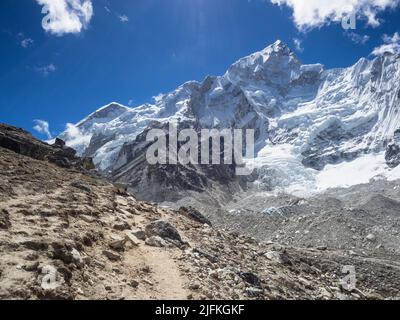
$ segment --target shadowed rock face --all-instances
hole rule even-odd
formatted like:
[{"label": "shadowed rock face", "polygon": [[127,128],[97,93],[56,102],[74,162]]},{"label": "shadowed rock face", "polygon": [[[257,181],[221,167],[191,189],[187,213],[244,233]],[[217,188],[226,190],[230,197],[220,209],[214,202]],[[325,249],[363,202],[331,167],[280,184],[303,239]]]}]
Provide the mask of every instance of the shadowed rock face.
[{"label": "shadowed rock face", "polygon": [[392,144],[387,147],[387,148],[385,156],[386,163],[387,163],[389,167],[393,168],[397,167],[400,163],[400,146],[396,144]]},{"label": "shadowed rock face", "polygon": [[399,129],[395,131],[394,136],[392,143],[388,145],[386,149],[385,158],[386,162],[389,167],[393,168],[397,167],[400,163],[400,129]]},{"label": "shadowed rock face", "polygon": [[[214,186],[219,187],[224,186],[236,192],[241,191],[245,186],[244,180],[235,174],[236,164],[231,164],[211,165],[191,164],[183,165],[179,163],[176,165],[150,165],[146,158],[146,153],[152,142],[147,142],[146,139],[147,134],[150,129],[161,129],[168,133],[168,124],[156,122],[148,126],[148,129],[136,137],[135,141],[125,144],[119,154],[113,170],[107,175],[110,179],[118,183],[123,183],[129,186],[129,190],[139,198],[146,201],[174,201],[180,198],[188,192],[196,192],[200,193],[208,191]],[[199,132],[201,128],[197,128],[195,123],[189,121],[179,123],[179,130],[193,128]],[[223,149],[221,155],[221,163],[223,163]],[[167,146],[169,137],[167,134]],[[182,146],[178,144],[178,149]]]},{"label": "shadowed rock face", "polygon": [[13,151],[16,153],[33,158],[37,160],[45,160],[65,168],[74,168],[78,169],[91,170],[95,168],[91,158],[83,158],[77,157],[74,149],[67,147],[62,139],[57,139],[53,145],[48,144],[35,139],[31,134],[21,129],[3,124],[0,124],[0,147]]}]

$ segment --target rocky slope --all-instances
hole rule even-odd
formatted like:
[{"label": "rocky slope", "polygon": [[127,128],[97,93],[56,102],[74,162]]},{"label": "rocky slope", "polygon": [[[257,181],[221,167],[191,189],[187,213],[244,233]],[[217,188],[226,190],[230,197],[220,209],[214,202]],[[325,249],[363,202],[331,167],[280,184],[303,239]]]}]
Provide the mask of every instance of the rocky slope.
[{"label": "rocky slope", "polygon": [[[0,299],[7,299],[270,299],[396,298],[400,296],[399,289],[400,269],[397,264],[382,259],[345,255],[340,250],[300,249],[257,240],[210,226],[210,222],[194,209],[168,210],[154,204],[141,202],[114,185],[98,178],[83,168],[66,168],[43,159],[35,159],[35,154],[24,155],[0,146]],[[346,290],[346,285],[341,285],[342,269],[344,265],[354,265],[358,273],[356,289]],[[33,138],[20,131],[19,136],[21,145],[29,146]]]}]

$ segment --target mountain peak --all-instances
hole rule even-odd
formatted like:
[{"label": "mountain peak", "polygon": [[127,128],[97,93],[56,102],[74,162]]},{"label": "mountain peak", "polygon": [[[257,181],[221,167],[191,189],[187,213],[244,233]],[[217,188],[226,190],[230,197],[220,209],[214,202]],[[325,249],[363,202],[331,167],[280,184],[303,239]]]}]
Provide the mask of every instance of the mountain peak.
[{"label": "mountain peak", "polygon": [[112,102],[100,108],[91,114],[85,119],[76,125],[79,127],[95,119],[102,119],[106,121],[111,121],[111,120],[116,118],[123,113],[124,113],[129,110],[130,110],[130,108],[120,104],[116,102]]},{"label": "mountain peak", "polygon": [[263,50],[265,52],[272,53],[270,52],[278,53],[282,55],[289,55],[293,53],[293,52],[288,45],[281,40],[277,40],[276,42],[270,45]]}]

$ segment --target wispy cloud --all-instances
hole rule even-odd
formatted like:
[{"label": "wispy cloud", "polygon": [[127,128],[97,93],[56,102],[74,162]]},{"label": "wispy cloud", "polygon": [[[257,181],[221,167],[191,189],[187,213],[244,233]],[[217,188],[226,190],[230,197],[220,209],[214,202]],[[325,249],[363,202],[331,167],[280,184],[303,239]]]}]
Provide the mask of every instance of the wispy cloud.
[{"label": "wispy cloud", "polygon": [[42,21],[42,26],[46,32],[60,36],[70,33],[79,33],[87,27],[93,15],[93,9],[92,0],[35,0],[38,4],[43,6],[42,13],[46,15]]},{"label": "wispy cloud", "polygon": [[64,134],[66,135],[68,142],[68,146],[73,147],[71,148],[78,149],[83,145],[88,146],[90,143],[92,135],[90,134],[87,135],[83,134],[77,126],[71,123],[66,123],[66,128]]},{"label": "wispy cloud", "polygon": [[17,34],[17,39],[20,46],[24,48],[27,48],[34,44],[34,40],[28,37],[26,37],[24,33],[21,32]]},{"label": "wispy cloud", "polygon": [[105,7],[104,5],[104,10],[108,13],[113,15],[117,17],[120,22],[125,23],[129,22],[129,18],[126,14],[122,14],[115,12],[107,5]]},{"label": "wispy cloud", "polygon": [[56,71],[57,69],[55,65],[53,64],[48,64],[48,65],[37,67],[36,66],[35,71],[41,74],[46,77],[50,74]]},{"label": "wispy cloud", "polygon": [[37,119],[35,120],[34,121],[35,125],[34,125],[33,129],[39,133],[42,134],[46,135],[47,138],[50,139],[52,138],[49,127],[49,123],[48,122],[44,120]]},{"label": "wispy cloud", "polygon": [[387,9],[398,7],[400,0],[269,0],[274,4],[281,6],[289,6],[293,11],[293,19],[298,29],[305,31],[316,27],[320,27],[333,21],[340,21],[344,16],[355,13],[360,18],[367,19],[367,24],[374,27],[379,26],[381,22],[378,18],[378,14]]},{"label": "wispy cloud", "polygon": [[21,41],[20,43],[23,48],[27,48],[31,46],[32,44],[33,46],[34,40],[30,38],[26,38],[22,40]]},{"label": "wispy cloud", "polygon": [[352,41],[357,44],[361,44],[363,45],[367,43],[370,39],[371,38],[367,35],[361,35],[354,32],[345,32],[345,35]]},{"label": "wispy cloud", "polygon": [[302,45],[302,41],[300,39],[296,38],[293,39],[293,40],[295,47],[296,50],[300,52],[303,52],[304,50],[303,46]]},{"label": "wispy cloud", "polygon": [[372,53],[373,55],[378,56],[384,55],[386,53],[390,53],[394,54],[396,53],[400,53],[400,34],[397,32],[390,36],[386,34],[383,36],[383,40],[384,44],[375,48]]},{"label": "wispy cloud", "polygon": [[129,17],[125,15],[120,15],[119,18],[120,21],[124,23],[129,22]]}]

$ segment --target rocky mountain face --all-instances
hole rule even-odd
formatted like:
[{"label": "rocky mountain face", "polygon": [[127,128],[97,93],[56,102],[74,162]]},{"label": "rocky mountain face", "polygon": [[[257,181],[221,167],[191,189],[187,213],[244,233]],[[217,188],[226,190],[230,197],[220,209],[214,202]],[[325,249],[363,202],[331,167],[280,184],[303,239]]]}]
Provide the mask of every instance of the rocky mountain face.
[{"label": "rocky mountain face", "polygon": [[[392,258],[375,255],[366,258],[337,249],[311,247],[304,249],[263,241],[212,226],[210,221],[194,208],[183,208],[173,211],[154,204],[139,201],[116,186],[84,170],[63,166],[47,157],[64,148],[59,140],[56,147],[41,143],[25,132],[11,127],[1,126],[0,156],[0,299],[230,299],[372,299],[399,298],[400,268]],[[350,287],[343,279],[346,265],[354,267],[357,272],[357,285]],[[378,240],[369,235],[371,243]]]},{"label": "rocky mountain face", "polygon": [[84,170],[91,170],[96,169],[91,158],[83,158],[76,156],[76,150],[66,146],[65,142],[59,139],[55,140],[54,144],[50,145],[46,143],[37,140],[29,133],[21,129],[0,123],[0,147],[13,151],[20,154],[40,160],[45,160],[65,168],[74,168]]},{"label": "rocky mountain face", "polygon": [[[92,156],[97,167],[110,176],[129,184],[136,192],[146,186],[146,193],[152,189],[150,198],[157,200],[162,190],[154,190],[160,185],[174,195],[183,191],[211,185],[218,189],[224,184],[220,180],[230,175],[229,168],[223,168],[221,175],[205,172],[200,168],[175,168],[167,175],[168,169],[145,166],[143,156],[147,145],[143,143],[143,134],[157,123],[162,126],[173,120],[194,128],[237,129],[255,128],[256,150],[256,159],[251,165],[255,173],[250,179],[258,189],[284,191],[298,194],[366,182],[377,175],[400,178],[398,167],[398,148],[395,141],[395,132],[400,128],[400,56],[391,54],[369,60],[363,58],[351,67],[339,69],[325,69],[322,64],[304,65],[284,43],[278,41],[268,47],[234,63],[223,76],[206,78],[203,82],[190,81],[184,84],[174,91],[156,98],[154,104],[145,104],[132,109],[113,103],[100,109],[59,136],[83,155]],[[338,179],[325,179],[337,169],[337,176],[345,176],[342,172],[355,165],[356,161],[374,163],[351,182]],[[243,183],[230,176],[231,189],[243,191]],[[173,178],[179,181],[175,189],[167,187],[173,184]],[[185,181],[186,173],[190,178]]]}]

